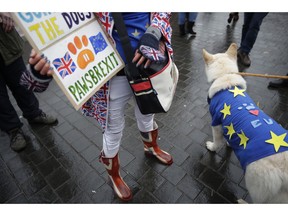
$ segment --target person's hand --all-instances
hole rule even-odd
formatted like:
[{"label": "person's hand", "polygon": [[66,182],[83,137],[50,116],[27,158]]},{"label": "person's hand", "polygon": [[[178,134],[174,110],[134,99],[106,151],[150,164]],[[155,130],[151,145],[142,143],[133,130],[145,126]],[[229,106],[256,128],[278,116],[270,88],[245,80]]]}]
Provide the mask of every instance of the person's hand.
[{"label": "person's hand", "polygon": [[[159,44],[159,50],[156,50],[152,48],[148,47],[142,47],[141,51],[140,51],[137,49],[136,51],[133,59],[132,62],[135,62],[137,67],[142,64],[144,63],[144,68],[145,68],[149,67],[152,62],[163,62],[166,58],[165,52],[166,52],[165,44],[161,41]],[[153,57],[148,58],[149,55],[153,55]],[[154,58],[152,61],[151,58]]]},{"label": "person's hand", "polygon": [[54,72],[52,68],[50,67],[50,63],[42,54],[42,56],[33,49],[32,48],[29,60],[29,64],[34,68],[34,70],[38,72],[42,75],[52,76],[53,72]]},{"label": "person's hand", "polygon": [[165,45],[164,48],[164,52],[163,50],[162,43],[160,43],[160,38],[161,40],[162,35],[159,29],[155,27],[151,26],[150,26],[140,40],[132,62],[136,63],[137,68],[140,64],[144,64],[144,68],[148,68],[152,61],[153,62],[163,62],[165,59]]},{"label": "person's hand", "polygon": [[2,26],[2,27],[5,32],[9,32],[13,30],[14,26],[14,22],[9,13],[3,12],[1,12],[0,15],[0,26]]}]

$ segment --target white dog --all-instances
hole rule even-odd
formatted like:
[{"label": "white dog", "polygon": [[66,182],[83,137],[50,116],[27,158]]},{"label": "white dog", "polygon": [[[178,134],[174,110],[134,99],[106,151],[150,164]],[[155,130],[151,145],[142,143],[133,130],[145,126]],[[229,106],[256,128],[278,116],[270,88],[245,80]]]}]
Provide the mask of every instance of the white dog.
[{"label": "white dog", "polygon": [[245,178],[246,186],[254,203],[288,203],[288,140],[287,131],[257,107],[250,97],[246,94],[246,82],[241,75],[238,74],[237,59],[237,45],[233,42],[226,52],[212,55],[203,48],[203,57],[205,62],[207,81],[212,83],[209,89],[208,96],[209,108],[212,118],[212,124],[213,142],[207,140],[206,145],[210,151],[215,151],[225,144],[224,138],[237,156],[245,173]]}]

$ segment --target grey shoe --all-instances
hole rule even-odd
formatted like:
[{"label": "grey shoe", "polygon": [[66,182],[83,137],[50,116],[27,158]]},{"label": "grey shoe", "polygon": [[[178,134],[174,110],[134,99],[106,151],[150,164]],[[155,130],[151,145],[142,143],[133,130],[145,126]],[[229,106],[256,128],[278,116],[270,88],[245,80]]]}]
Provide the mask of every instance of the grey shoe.
[{"label": "grey shoe", "polygon": [[48,124],[46,125],[53,124],[57,124],[58,122],[57,118],[53,116],[47,114],[43,112],[40,115],[32,119],[28,119],[29,124]]},{"label": "grey shoe", "polygon": [[238,50],[237,57],[238,57],[238,61],[244,65],[245,66],[249,67],[251,65],[251,61],[249,56],[250,55],[240,50]]},{"label": "grey shoe", "polygon": [[16,129],[10,130],[8,133],[8,134],[10,138],[10,147],[15,151],[19,151],[23,150],[26,146],[27,145],[24,134],[22,130],[23,129],[17,128]]}]

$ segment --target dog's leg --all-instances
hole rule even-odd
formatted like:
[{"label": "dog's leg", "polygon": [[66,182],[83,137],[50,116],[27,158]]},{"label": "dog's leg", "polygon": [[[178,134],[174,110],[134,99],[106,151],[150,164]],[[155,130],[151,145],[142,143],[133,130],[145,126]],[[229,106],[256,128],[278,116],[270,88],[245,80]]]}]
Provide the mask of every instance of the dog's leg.
[{"label": "dog's leg", "polygon": [[[278,202],[278,194],[280,193],[283,182],[283,176],[281,170],[277,167],[279,163],[274,159],[276,155],[271,155],[273,156],[263,158],[248,165],[246,169],[245,177],[245,181],[246,187],[252,199],[253,203],[273,203]],[[280,152],[277,156],[281,156]]]},{"label": "dog's leg", "polygon": [[211,151],[217,151],[224,143],[223,136],[223,132],[222,125],[220,125],[212,127],[213,141],[214,142],[208,141],[206,143],[206,147]]},{"label": "dog's leg", "polygon": [[245,180],[246,186],[254,203],[288,203],[288,170],[287,166],[288,162],[288,151],[276,154],[263,158],[248,165],[246,169]]}]

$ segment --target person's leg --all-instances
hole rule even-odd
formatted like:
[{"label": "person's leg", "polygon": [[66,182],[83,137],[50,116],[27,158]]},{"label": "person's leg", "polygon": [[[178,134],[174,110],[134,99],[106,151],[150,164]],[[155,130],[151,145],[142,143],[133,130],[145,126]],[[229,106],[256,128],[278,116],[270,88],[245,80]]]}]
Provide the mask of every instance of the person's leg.
[{"label": "person's leg", "polygon": [[242,64],[246,66],[250,66],[251,62],[249,55],[249,54],[253,47],[257,38],[260,27],[264,18],[268,13],[244,13],[244,22],[242,30],[241,44],[239,49],[238,52],[238,59]]},{"label": "person's leg", "polygon": [[243,16],[244,16],[243,24],[242,28],[241,37],[240,49],[242,47],[242,43],[245,41],[246,35],[248,31],[250,24],[250,22],[253,16],[253,13],[251,13],[245,12]]},{"label": "person's leg", "polygon": [[178,13],[178,20],[179,30],[179,34],[180,36],[184,36],[185,34],[185,25],[186,17],[186,13],[180,12],[182,13]]},{"label": "person's leg", "polygon": [[114,157],[118,153],[121,141],[122,135],[125,125],[125,118],[124,113],[125,107],[132,95],[132,92],[130,87],[125,76],[114,76],[110,81],[110,91],[109,104],[108,115],[107,126],[105,131],[103,135],[103,151],[107,157]]},{"label": "person's leg", "polygon": [[114,76],[110,81],[110,94],[109,101],[107,126],[105,131],[103,135],[103,149],[100,156],[100,160],[104,165],[106,169],[113,184],[114,190],[120,199],[125,200],[129,200],[132,198],[132,194],[129,188],[120,175],[120,165],[118,155],[119,150],[122,137],[122,133],[124,129],[125,123],[125,118],[124,113],[125,107],[132,95],[132,92],[130,87],[125,76]]},{"label": "person's leg", "polygon": [[58,122],[57,118],[53,116],[47,114],[42,111],[39,107],[39,102],[34,93],[25,87],[20,84],[20,78],[26,69],[24,62],[22,57],[21,57],[5,68],[7,69],[4,74],[4,76],[7,82],[7,85],[11,91],[18,105],[23,113],[23,117],[27,119],[30,124],[54,124]]},{"label": "person's leg", "polygon": [[26,69],[26,67],[22,58],[22,56],[15,61],[11,64],[7,66],[3,76],[5,78],[7,85],[11,91],[18,105],[22,111],[23,113],[23,117],[27,118],[28,119],[32,119],[40,115],[42,111],[39,108],[39,102],[34,93],[26,89],[24,86],[20,85],[20,78],[22,74]]},{"label": "person's leg", "polygon": [[173,163],[173,160],[171,155],[165,151],[161,150],[158,145],[157,143],[158,133],[158,126],[154,120],[154,114],[143,115],[140,111],[136,103],[135,108],[135,116],[137,120],[137,125],[141,135],[142,140],[144,144],[144,152],[150,155],[154,155],[158,160],[164,164],[169,165]]},{"label": "person's leg", "polygon": [[0,117],[0,129],[6,132],[16,128],[21,128],[23,124],[22,123],[20,120],[16,111],[12,105],[9,98],[8,92],[6,87],[6,83],[2,75],[2,72],[0,71]]},{"label": "person's leg", "polygon": [[23,124],[20,120],[16,111],[10,101],[6,85],[6,82],[3,76],[3,74],[6,69],[3,60],[0,55],[0,129],[4,131],[9,135],[10,139],[10,145],[13,150],[18,151],[23,150],[26,146],[26,141],[23,132],[20,128],[24,125]]},{"label": "person's leg", "polygon": [[253,47],[255,43],[263,20],[268,13],[245,13],[244,16],[244,23],[242,32],[241,45],[240,50],[248,54],[249,54]]},{"label": "person's leg", "polygon": [[189,13],[189,22],[195,22],[198,14],[198,12],[193,12]]},{"label": "person's leg", "polygon": [[186,14],[182,12],[180,13],[178,13],[178,25],[184,25],[185,23],[186,18]]},{"label": "person's leg", "polygon": [[196,33],[193,28],[195,25],[195,21],[197,17],[198,13],[196,12],[191,12],[190,14],[189,12],[188,26],[187,24],[188,33],[191,34],[193,35],[191,36],[196,36]]}]

